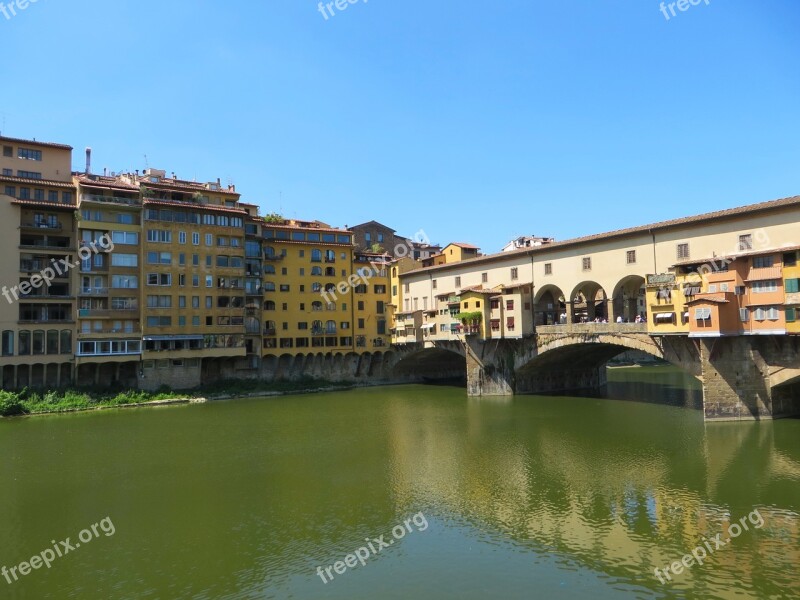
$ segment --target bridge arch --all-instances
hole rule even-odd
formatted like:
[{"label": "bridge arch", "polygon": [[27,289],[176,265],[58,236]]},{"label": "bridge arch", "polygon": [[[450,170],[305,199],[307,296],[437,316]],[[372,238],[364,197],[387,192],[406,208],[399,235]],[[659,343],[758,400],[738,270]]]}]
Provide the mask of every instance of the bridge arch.
[{"label": "bridge arch", "polygon": [[561,315],[566,313],[566,298],[562,290],[557,286],[552,284],[548,284],[538,289],[534,298],[535,312],[535,322],[537,326],[542,325],[553,325],[559,323]]},{"label": "bridge arch", "polygon": [[430,346],[417,345],[418,347],[406,350],[395,363],[392,369],[394,375],[400,377],[407,377],[411,376],[421,379],[450,379],[466,377],[466,355],[463,346],[460,342],[445,342]]},{"label": "bridge arch", "polygon": [[597,318],[604,319],[608,319],[608,296],[603,286],[595,281],[589,280],[585,280],[577,285],[572,291],[569,300],[571,307],[573,323],[592,322]]},{"label": "bridge arch", "polygon": [[630,275],[620,280],[614,288],[612,296],[613,314],[615,319],[620,315],[625,322],[634,322],[637,315],[646,314],[646,307],[644,304],[645,279],[638,275]]}]

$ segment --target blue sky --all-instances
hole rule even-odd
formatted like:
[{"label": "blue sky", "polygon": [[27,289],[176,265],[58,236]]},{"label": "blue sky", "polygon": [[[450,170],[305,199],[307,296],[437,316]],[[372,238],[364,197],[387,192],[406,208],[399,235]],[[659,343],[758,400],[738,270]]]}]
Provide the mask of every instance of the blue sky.
[{"label": "blue sky", "polygon": [[440,0],[360,0],[325,20],[313,0],[220,1],[40,0],[8,20],[0,14],[0,38],[6,51],[1,64],[0,127],[5,135],[69,143],[75,147],[74,168],[82,167],[84,146],[94,148],[94,171],[142,169],[146,162],[186,179],[234,181],[244,200],[291,217],[318,219],[343,227],[376,218],[408,236],[423,228],[433,242],[468,241],[491,253],[517,234],[547,235],[562,239],[771,199],[800,194],[800,4],[794,0],[709,0],[665,20],[657,0],[503,0],[496,2]]}]

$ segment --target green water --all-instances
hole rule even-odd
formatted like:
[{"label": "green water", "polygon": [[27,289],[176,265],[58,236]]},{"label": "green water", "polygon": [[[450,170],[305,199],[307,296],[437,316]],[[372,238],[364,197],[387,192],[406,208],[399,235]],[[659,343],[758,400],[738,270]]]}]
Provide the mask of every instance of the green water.
[{"label": "green water", "polygon": [[[636,598],[800,598],[800,421],[705,425],[700,413],[684,408],[618,400],[523,396],[505,400],[468,399],[463,388],[408,386],[175,407],[114,411],[0,421],[0,566],[13,567],[68,537],[75,543],[81,530],[108,517],[115,528],[112,536],[103,532],[67,554],[10,584],[0,576],[0,598],[29,599],[327,598],[331,599]],[[662,586],[653,570],[678,560],[701,543],[757,509],[763,521]],[[317,573],[382,535],[389,546],[326,583]],[[612,375],[617,385],[628,378],[634,388],[675,374],[630,370]],[[404,531],[400,540],[392,532],[398,524]]]}]

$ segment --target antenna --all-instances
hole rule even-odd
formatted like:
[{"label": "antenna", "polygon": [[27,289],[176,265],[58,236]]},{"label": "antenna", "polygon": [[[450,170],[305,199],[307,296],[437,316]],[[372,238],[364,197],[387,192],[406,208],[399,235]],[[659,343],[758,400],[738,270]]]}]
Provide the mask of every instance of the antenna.
[{"label": "antenna", "polygon": [[149,169],[149,164],[148,159],[146,154],[144,154],[144,159],[146,168]]}]

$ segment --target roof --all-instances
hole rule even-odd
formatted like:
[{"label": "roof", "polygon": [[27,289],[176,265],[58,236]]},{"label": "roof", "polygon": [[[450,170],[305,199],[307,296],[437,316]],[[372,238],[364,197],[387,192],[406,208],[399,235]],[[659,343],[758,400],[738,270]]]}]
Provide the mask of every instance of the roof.
[{"label": "roof", "polygon": [[453,242],[447,245],[450,246],[454,246],[462,248],[462,249],[477,250],[479,249],[479,247],[471,244],[458,242]]},{"label": "roof", "polygon": [[687,305],[701,302],[708,302],[720,304],[728,303],[731,301],[723,297],[725,296],[717,295],[710,295],[700,298],[696,298],[688,302],[687,301]]},{"label": "roof", "polygon": [[374,220],[350,227],[348,228],[353,230],[359,228],[370,226],[378,226],[394,233],[396,230],[388,226]]},{"label": "roof", "polygon": [[113,189],[117,189],[136,192],[138,193],[139,189],[137,186],[121,181],[115,177],[99,176],[88,176],[84,174],[75,175],[76,182],[83,186]]},{"label": "roof", "polygon": [[13,176],[0,176],[0,181],[11,183],[23,184],[33,186],[44,186],[57,187],[70,188],[74,189],[75,185],[71,182],[68,182],[44,179],[32,179]]},{"label": "roof", "polygon": [[46,207],[51,210],[69,210],[73,211],[77,209],[77,204],[68,204],[44,201],[15,199],[10,203],[14,205],[39,206]]},{"label": "roof", "polygon": [[464,260],[459,262],[420,268],[409,271],[404,274],[415,273],[422,271],[442,271],[459,268],[472,264],[481,264],[496,261],[504,261],[514,256],[529,256],[541,253],[549,253],[555,250],[578,246],[598,241],[606,240],[646,233],[669,230],[680,226],[691,225],[699,225],[719,219],[779,210],[783,208],[795,208],[800,207],[800,196],[791,197],[707,213],[602,233],[565,240],[552,242],[541,246],[520,248],[505,252],[484,255]]},{"label": "roof", "polygon": [[141,187],[151,188],[161,190],[172,190],[196,192],[216,193],[240,197],[240,194],[231,189],[225,188],[220,185],[218,189],[210,189],[203,183],[174,179],[163,178],[158,182],[152,182],[145,176],[140,176],[138,180]]},{"label": "roof", "polygon": [[32,140],[0,136],[0,142],[6,142],[4,141],[19,143],[44,146],[63,149],[70,150],[74,147],[67,145],[58,143],[38,141],[34,139]]},{"label": "roof", "polygon": [[235,213],[239,215],[245,216],[248,214],[243,209],[214,205],[189,202],[162,200],[158,200],[145,198],[143,202],[146,205],[153,205],[170,207],[175,208],[184,208],[188,209]]}]

